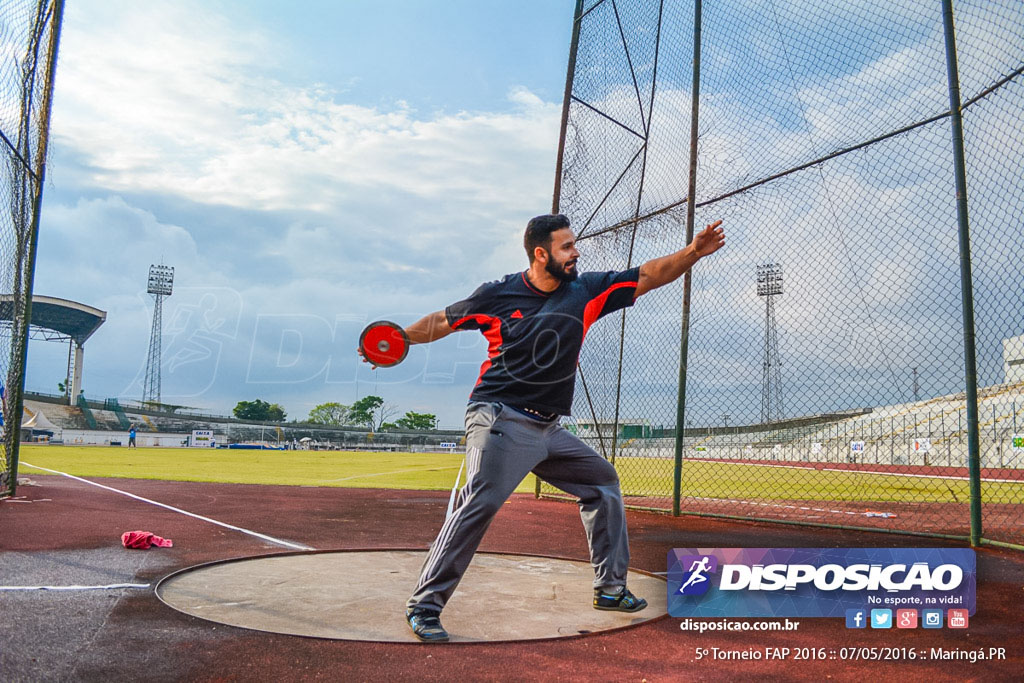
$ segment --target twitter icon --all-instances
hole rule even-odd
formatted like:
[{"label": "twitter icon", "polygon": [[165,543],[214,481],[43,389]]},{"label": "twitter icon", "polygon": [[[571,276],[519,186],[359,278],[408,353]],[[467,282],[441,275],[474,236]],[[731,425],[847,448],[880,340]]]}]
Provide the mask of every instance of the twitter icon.
[{"label": "twitter icon", "polygon": [[871,609],[871,624],[872,628],[881,629],[888,629],[892,628],[892,611],[889,609]]}]

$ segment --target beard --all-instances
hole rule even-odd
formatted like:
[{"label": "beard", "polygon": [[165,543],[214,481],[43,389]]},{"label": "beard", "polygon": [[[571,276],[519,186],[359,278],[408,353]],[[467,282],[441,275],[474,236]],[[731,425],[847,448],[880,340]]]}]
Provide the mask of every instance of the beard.
[{"label": "beard", "polygon": [[571,282],[577,279],[578,273],[576,266],[576,260],[564,262],[558,262],[554,260],[554,257],[549,255],[549,259],[545,267],[546,271],[561,282]]}]

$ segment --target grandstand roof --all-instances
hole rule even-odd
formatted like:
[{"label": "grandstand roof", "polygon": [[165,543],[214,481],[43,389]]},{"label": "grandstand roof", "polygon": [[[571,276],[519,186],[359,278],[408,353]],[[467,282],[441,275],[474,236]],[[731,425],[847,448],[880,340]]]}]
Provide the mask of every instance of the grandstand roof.
[{"label": "grandstand roof", "polygon": [[[42,332],[38,336],[48,340],[63,340],[72,339],[80,346],[102,325],[106,318],[106,312],[81,303],[54,297],[34,295],[32,299],[32,308],[30,324],[30,333],[35,339],[37,331]],[[0,322],[10,322],[13,318],[13,298],[10,294],[0,295]]]}]

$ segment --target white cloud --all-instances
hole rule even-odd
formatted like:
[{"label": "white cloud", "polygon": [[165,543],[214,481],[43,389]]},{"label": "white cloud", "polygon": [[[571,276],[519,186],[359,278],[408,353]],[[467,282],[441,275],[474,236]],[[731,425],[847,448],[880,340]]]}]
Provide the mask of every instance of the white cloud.
[{"label": "white cloud", "polygon": [[559,107],[544,102],[523,87],[512,88],[509,98],[517,108],[509,114],[462,112],[424,118],[399,102],[387,109],[358,106],[339,100],[337,94],[308,83],[285,83],[265,76],[267,59],[274,60],[271,37],[239,32],[228,20],[205,11],[195,24],[196,8],[169,5],[131,5],[87,18],[73,13],[65,35],[53,132],[59,143],[80,153],[89,167],[89,182],[117,191],[147,191],[174,194],[193,201],[267,210],[340,212],[349,201],[392,188],[423,198],[451,198],[490,205],[494,212],[529,206],[550,186]]},{"label": "white cloud", "polygon": [[[281,70],[277,60],[289,48],[271,27],[253,27],[198,3],[113,3],[69,4],[64,25],[52,128],[53,153],[41,234],[37,291],[84,301],[108,311],[108,321],[90,342],[86,388],[91,395],[139,396],[138,381],[148,342],[151,302],[144,292],[146,267],[161,259],[176,267],[176,289],[165,308],[165,362],[164,397],[225,412],[239,399],[256,396],[304,405],[321,400],[349,400],[358,376],[365,390],[368,375],[354,363],[353,350],[362,322],[383,317],[408,322],[468,294],[481,282],[522,267],[521,232],[526,220],[549,207],[560,109],[521,86],[510,86],[505,110],[421,113],[402,101],[370,107],[352,104],[340,93]],[[450,394],[453,381],[464,398],[475,379],[482,352],[479,344],[459,340],[438,345],[416,362],[369,379],[426,407],[432,394]],[[231,335],[205,324],[211,299],[234,317]],[[53,358],[45,369],[37,365],[28,383],[49,387]],[[297,338],[302,345],[301,359],[284,368],[283,359]],[[259,325],[294,315],[292,328]],[[448,414],[436,406],[447,423],[458,422],[458,401]],[[426,373],[445,386],[432,390],[424,385]],[[252,382],[254,367],[274,381]],[[328,368],[311,380],[306,375],[318,368]]]}]

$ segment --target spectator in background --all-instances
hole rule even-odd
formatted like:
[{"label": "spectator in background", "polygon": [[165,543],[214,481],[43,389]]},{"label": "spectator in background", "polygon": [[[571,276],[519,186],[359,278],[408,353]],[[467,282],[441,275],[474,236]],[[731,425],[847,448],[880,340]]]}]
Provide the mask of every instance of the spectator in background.
[{"label": "spectator in background", "polygon": [[130,426],[129,435],[129,439],[128,448],[137,447],[136,440],[136,429],[134,424]]}]

